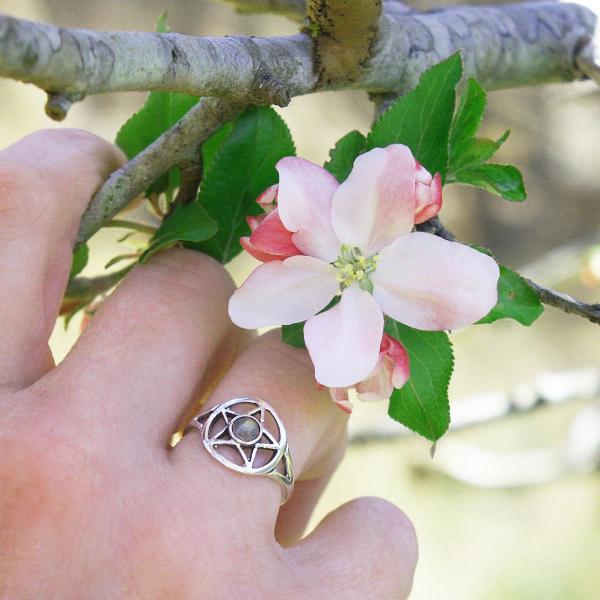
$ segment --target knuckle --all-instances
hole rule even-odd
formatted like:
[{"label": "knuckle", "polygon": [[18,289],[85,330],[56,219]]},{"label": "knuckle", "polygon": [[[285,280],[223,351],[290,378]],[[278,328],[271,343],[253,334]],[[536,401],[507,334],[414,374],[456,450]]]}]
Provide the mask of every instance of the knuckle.
[{"label": "knuckle", "polygon": [[[415,529],[412,523],[405,513],[392,503],[379,498],[368,497],[357,500],[361,505],[362,511],[370,516],[369,527],[373,544],[377,547],[386,551],[377,552],[380,559],[377,564],[377,568],[384,574],[391,589],[400,591],[407,597],[412,585],[412,580],[418,557],[418,545]],[[403,565],[402,569],[398,568],[399,564]]]},{"label": "knuckle", "polygon": [[86,154],[95,154],[104,152],[108,149],[116,152],[116,148],[110,143],[94,133],[82,129],[72,128],[63,128],[59,129],[42,129],[34,132],[22,140],[22,142],[44,149],[44,154],[56,161],[57,152],[65,153],[65,152],[81,154],[82,152]]},{"label": "knuckle", "polygon": [[216,300],[224,300],[229,297],[235,287],[231,278],[222,265],[212,258],[197,251],[179,248],[174,248],[156,253],[146,266],[145,264],[132,273],[144,281],[148,278],[157,282],[167,288],[172,289],[175,293],[188,290],[195,295],[200,293],[204,296],[212,297]]},{"label": "knuckle", "polygon": [[358,501],[366,505],[365,508],[371,516],[372,522],[372,526],[377,529],[378,537],[392,550],[391,554],[406,554],[407,549],[416,559],[417,546],[416,533],[413,524],[405,513],[394,504],[381,498],[368,497]]}]

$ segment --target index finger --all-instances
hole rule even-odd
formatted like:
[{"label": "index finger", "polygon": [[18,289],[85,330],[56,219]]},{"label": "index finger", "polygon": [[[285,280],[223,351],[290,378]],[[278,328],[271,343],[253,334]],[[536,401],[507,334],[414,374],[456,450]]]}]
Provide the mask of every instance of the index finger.
[{"label": "index finger", "polygon": [[56,319],[72,261],[72,247],[80,219],[92,195],[108,175],[124,161],[124,156],[115,146],[88,132],[71,129],[39,130],[0,152],[0,270],[2,277],[0,284],[0,330],[7,343],[0,345],[0,387],[13,388],[25,387],[41,376],[53,364],[47,343]]}]

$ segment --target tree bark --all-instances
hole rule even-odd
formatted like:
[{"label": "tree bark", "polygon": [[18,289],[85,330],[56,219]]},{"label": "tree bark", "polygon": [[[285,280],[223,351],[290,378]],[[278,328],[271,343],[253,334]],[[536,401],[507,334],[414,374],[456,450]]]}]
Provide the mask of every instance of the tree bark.
[{"label": "tree bark", "polygon": [[206,96],[219,96],[237,102],[286,104],[287,94],[279,95],[268,86],[261,85],[261,69],[283,85],[292,97],[320,89],[358,88],[373,92],[403,93],[413,87],[424,70],[457,50],[463,50],[466,74],[476,77],[488,90],[577,79],[583,75],[576,63],[578,54],[593,36],[598,16],[582,5],[544,2],[479,7],[462,6],[424,13],[391,12],[382,14],[370,59],[364,61],[352,82],[336,78],[319,81],[319,72],[313,64],[313,41],[308,33],[270,38],[235,36],[216,38],[187,36],[171,33],[103,32],[62,28],[0,15],[0,75],[35,84],[53,95],[75,101],[88,94],[132,90],[168,90]]}]

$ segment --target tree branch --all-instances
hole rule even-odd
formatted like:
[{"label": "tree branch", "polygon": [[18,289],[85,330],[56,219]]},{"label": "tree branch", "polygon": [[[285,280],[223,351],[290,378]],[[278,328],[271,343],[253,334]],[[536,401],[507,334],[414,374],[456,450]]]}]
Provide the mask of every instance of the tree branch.
[{"label": "tree branch", "polygon": [[308,0],[307,4],[308,30],[314,40],[314,68],[318,74],[318,85],[324,86],[349,84],[358,80],[364,67],[370,58],[378,35],[378,26],[381,13],[382,0]]},{"label": "tree branch", "polygon": [[82,218],[76,243],[79,244],[88,239],[132,200],[147,189],[155,179],[172,167],[179,164],[197,161],[200,145],[224,123],[232,119],[240,110],[241,106],[213,98],[204,98],[199,101],[181,120],[163,134],[152,144],[112,174],[94,196]]},{"label": "tree branch", "polygon": [[[530,3],[483,7],[461,6],[418,14],[395,10],[381,16],[371,58],[362,67],[358,78],[354,82],[324,81],[319,87],[318,74],[313,69],[313,42],[308,34],[268,38],[236,36],[217,38],[186,36],[172,33],[102,32],[71,30],[0,15],[0,75],[35,84],[51,94],[71,102],[90,94],[131,90],[169,90],[204,96],[219,96],[236,102],[285,104],[288,93],[293,96],[324,88],[354,87],[374,92],[404,92],[414,87],[422,71],[460,48],[464,50],[466,75],[475,76],[488,90],[557,81],[570,81],[584,76],[576,64],[578,54],[593,35],[598,16],[582,5],[544,1]],[[278,86],[261,86],[261,67],[265,68]]]},{"label": "tree branch", "polygon": [[[547,305],[555,307],[567,313],[576,315],[584,318],[595,324],[600,324],[600,304],[588,304],[574,298],[567,294],[548,288],[542,286],[529,279],[525,279],[536,294],[541,302]],[[455,241],[459,242],[452,232],[446,229],[438,217],[436,217],[416,226],[417,230],[436,235],[450,241]]]},{"label": "tree branch", "polygon": [[[59,28],[53,25],[28,21],[0,15],[0,75],[34,84],[48,92],[52,101],[57,97],[73,102],[91,94],[119,91],[175,91],[202,96],[217,96],[248,103],[286,105],[289,101],[289,92],[284,81],[306,90],[307,78],[295,76],[295,71],[310,73],[310,40],[303,36],[264,39],[241,36],[230,36],[223,38],[204,38],[169,33],[109,32]],[[265,69],[265,58],[277,69],[277,75]]]},{"label": "tree branch", "polygon": [[574,298],[567,294],[548,288],[542,286],[526,278],[527,282],[539,297],[540,301],[547,305],[555,307],[567,313],[576,315],[585,318],[591,322],[596,324],[600,324],[600,303],[591,304],[585,303]]}]

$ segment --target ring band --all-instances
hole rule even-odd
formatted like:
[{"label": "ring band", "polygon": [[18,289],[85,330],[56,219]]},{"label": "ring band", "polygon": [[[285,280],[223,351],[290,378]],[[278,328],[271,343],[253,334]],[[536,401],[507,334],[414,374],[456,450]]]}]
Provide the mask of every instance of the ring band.
[{"label": "ring band", "polygon": [[291,495],[294,483],[292,464],[287,438],[287,432],[280,418],[271,406],[263,400],[252,397],[239,397],[220,404],[192,418],[185,430],[184,435],[191,429],[200,430],[204,446],[210,455],[226,467],[240,473],[266,476],[277,481],[281,487],[282,497],[281,504],[285,503]]}]

